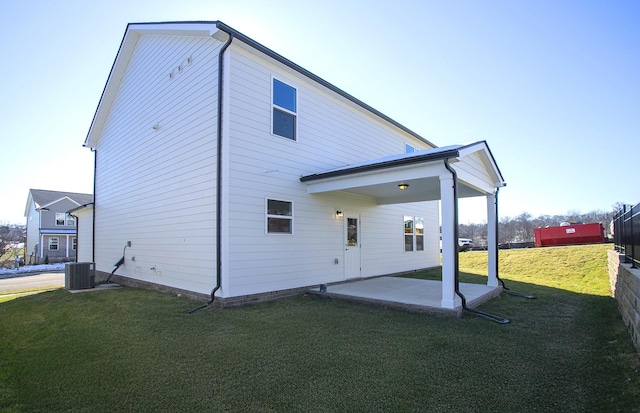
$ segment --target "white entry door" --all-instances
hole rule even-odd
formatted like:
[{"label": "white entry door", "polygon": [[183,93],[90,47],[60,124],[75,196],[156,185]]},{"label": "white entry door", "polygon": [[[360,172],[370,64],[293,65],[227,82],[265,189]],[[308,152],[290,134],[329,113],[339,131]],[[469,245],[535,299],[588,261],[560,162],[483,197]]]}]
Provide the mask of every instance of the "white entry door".
[{"label": "white entry door", "polygon": [[344,262],[345,272],[345,279],[361,277],[361,229],[360,216],[357,214],[345,214],[345,226],[344,230],[345,250]]}]

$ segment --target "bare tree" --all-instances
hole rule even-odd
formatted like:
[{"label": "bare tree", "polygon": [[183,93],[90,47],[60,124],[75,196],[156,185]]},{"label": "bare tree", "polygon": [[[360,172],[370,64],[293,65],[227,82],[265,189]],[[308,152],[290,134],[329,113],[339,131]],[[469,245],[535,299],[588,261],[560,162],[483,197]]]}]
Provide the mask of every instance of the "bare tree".
[{"label": "bare tree", "polygon": [[16,261],[16,254],[21,255],[22,250],[17,246],[22,242],[24,237],[23,233],[24,229],[19,226],[2,225],[0,228],[0,268],[8,266]]}]

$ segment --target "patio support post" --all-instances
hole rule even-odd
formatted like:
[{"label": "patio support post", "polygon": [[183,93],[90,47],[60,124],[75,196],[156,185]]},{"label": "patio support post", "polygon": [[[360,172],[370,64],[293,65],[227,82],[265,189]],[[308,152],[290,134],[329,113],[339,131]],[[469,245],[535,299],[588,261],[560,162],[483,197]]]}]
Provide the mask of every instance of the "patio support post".
[{"label": "patio support post", "polygon": [[497,275],[498,271],[498,251],[497,244],[498,246],[497,222],[498,218],[497,213],[497,197],[495,193],[486,196],[487,200],[487,238],[488,260],[488,275],[487,286],[498,287]]},{"label": "patio support post", "polygon": [[456,307],[455,286],[455,255],[457,252],[457,240],[454,239],[454,226],[455,226],[453,178],[448,172],[446,175],[440,176],[441,208],[441,214],[442,220],[441,224],[442,244],[442,294],[441,307],[452,309]]}]

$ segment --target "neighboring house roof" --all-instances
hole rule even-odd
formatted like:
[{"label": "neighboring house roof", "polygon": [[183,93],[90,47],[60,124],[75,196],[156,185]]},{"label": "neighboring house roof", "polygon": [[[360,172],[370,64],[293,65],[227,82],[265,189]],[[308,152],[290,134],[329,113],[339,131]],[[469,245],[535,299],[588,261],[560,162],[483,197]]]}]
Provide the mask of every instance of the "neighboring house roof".
[{"label": "neighboring house roof", "polygon": [[79,205],[87,204],[93,202],[93,195],[91,194],[68,192],[55,191],[35,189],[30,189],[25,211],[25,216],[28,216],[30,207],[33,203],[37,209],[44,208],[65,198],[66,198]]},{"label": "neighboring house roof", "polygon": [[128,24],[123,38],[105,86],[84,144],[87,147],[95,147],[107,118],[109,110],[116,96],[119,86],[133,53],[139,36],[144,33],[170,35],[219,37],[218,33],[223,32],[230,35],[251,48],[294,70],[385,121],[433,147],[438,147],[425,138],[339,88],[238,31],[220,21],[196,21],[184,22],[134,23]]}]

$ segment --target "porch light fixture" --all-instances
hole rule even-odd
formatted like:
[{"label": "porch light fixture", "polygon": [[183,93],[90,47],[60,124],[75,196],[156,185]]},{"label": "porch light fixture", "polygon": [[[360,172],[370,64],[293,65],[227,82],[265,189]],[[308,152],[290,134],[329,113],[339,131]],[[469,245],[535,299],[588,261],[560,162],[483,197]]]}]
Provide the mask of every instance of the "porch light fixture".
[{"label": "porch light fixture", "polygon": [[336,210],[336,218],[342,218],[343,216],[343,212],[339,210]]},{"label": "porch light fixture", "polygon": [[409,186],[408,184],[402,183],[397,185],[400,190],[406,190]]}]

